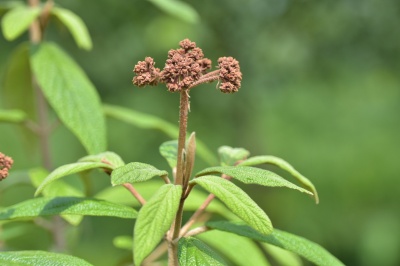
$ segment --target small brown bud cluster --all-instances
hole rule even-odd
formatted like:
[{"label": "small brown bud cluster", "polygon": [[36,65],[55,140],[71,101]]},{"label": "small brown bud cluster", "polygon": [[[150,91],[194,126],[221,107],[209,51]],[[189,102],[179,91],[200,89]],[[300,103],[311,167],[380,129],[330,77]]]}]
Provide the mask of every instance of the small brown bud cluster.
[{"label": "small brown bud cluster", "polygon": [[240,70],[239,62],[232,57],[222,57],[218,59],[218,65],[220,69],[219,76],[221,81],[221,85],[219,87],[222,92],[227,93],[232,93],[237,92],[241,85],[242,75],[241,71]]},{"label": "small brown bud cluster", "polygon": [[165,83],[170,92],[188,90],[200,84],[220,80],[221,82],[220,88],[223,93],[231,93],[236,92],[240,88],[242,76],[238,61],[231,57],[223,57],[218,60],[219,64],[219,70],[206,73],[211,67],[211,60],[204,58],[203,50],[196,46],[196,43],[186,39],[179,43],[180,49],[171,49],[168,53],[168,58],[162,71],[154,67],[154,62],[152,58],[146,57],[145,61],[141,61],[135,66],[134,71],[136,75],[133,80],[133,84],[142,87],[148,85],[155,85],[159,82]]},{"label": "small brown bud cluster", "polygon": [[0,152],[0,181],[4,179],[8,176],[8,171],[11,169],[13,162],[12,158],[7,156],[4,154]]}]

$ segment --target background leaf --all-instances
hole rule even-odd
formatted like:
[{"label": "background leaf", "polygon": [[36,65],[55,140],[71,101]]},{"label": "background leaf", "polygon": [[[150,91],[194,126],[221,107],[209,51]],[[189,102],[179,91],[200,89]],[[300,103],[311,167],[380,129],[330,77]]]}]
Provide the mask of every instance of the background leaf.
[{"label": "background leaf", "polygon": [[132,249],[133,244],[132,237],[130,236],[118,236],[113,239],[113,245],[118,248],[131,251]]},{"label": "background leaf", "polygon": [[0,122],[4,122],[19,123],[23,122],[26,119],[27,115],[21,110],[14,109],[12,110],[0,110]]},{"label": "background leaf", "polygon": [[170,140],[172,141],[168,141],[161,144],[159,150],[160,154],[166,159],[171,169],[175,168],[177,165],[177,155],[178,141],[176,140]]},{"label": "background leaf", "polygon": [[62,8],[57,7],[53,7],[51,11],[53,15],[55,15],[68,29],[71,33],[78,47],[82,48],[86,50],[91,50],[93,45],[92,46],[92,41],[88,30],[85,24],[81,18],[70,10]]},{"label": "background leaf", "polygon": [[220,157],[220,162],[222,166],[234,166],[237,162],[245,159],[250,155],[249,151],[243,148],[234,148],[227,146],[222,146],[218,149],[219,159]]},{"label": "background leaf", "polygon": [[191,23],[196,23],[198,22],[200,18],[197,12],[193,7],[186,3],[178,0],[148,0],[151,2],[159,8],[165,12],[182,20]]},{"label": "background leaf", "polygon": [[27,30],[32,22],[39,16],[41,9],[38,7],[30,7],[25,5],[21,5],[13,8],[7,12],[4,16],[2,20],[2,28],[4,36],[6,40],[11,41],[20,36],[23,32]]},{"label": "background leaf", "polygon": [[224,202],[227,207],[240,218],[262,234],[268,234],[272,232],[272,224],[270,220],[263,210],[241,189],[231,182],[216,176],[202,176],[191,181],[190,184],[198,184]]},{"label": "background leaf", "polygon": [[59,167],[49,174],[36,190],[35,195],[36,196],[40,194],[45,187],[54,181],[62,177],[76,173],[92,169],[98,168],[102,168],[111,169],[111,167],[109,164],[94,162],[77,162],[79,163],[75,163],[64,165]]},{"label": "background leaf", "polygon": [[227,265],[223,259],[215,252],[204,243],[196,238],[190,237],[184,237],[179,240],[178,253],[179,266],[193,266],[214,265]]},{"label": "background leaf", "polygon": [[27,266],[45,265],[58,266],[72,265],[77,266],[89,266],[93,265],[87,262],[82,259],[69,255],[62,254],[56,253],[52,253],[44,251],[10,251],[6,252],[0,252],[0,264],[4,265]]},{"label": "background leaf", "polygon": [[117,154],[113,152],[107,151],[99,154],[91,155],[89,155],[84,157],[78,160],[78,162],[103,162],[104,164],[104,161],[109,162],[113,170],[114,169],[122,166],[125,165],[125,164],[121,157]]},{"label": "background leaf", "polygon": [[156,176],[167,176],[168,172],[164,170],[160,170],[151,165],[143,163],[137,162],[133,162],[115,169],[111,175],[111,182],[113,186],[120,185],[126,183],[133,183],[146,181]]},{"label": "background leaf", "polygon": [[182,187],[171,184],[164,184],[157,192],[140,210],[137,219],[134,230],[134,241],[133,252],[135,265],[139,265],[142,263],[143,259],[147,257],[160,241],[173,222],[178,208],[182,191]]},{"label": "background leaf", "polygon": [[104,151],[106,146],[106,140],[105,123],[100,103],[100,100],[95,88],[82,69],[75,63],[71,57],[61,50],[56,44],[43,42],[41,45],[34,47],[31,56],[31,66],[36,79],[48,101],[66,127],[73,132],[90,154],[100,153]]},{"label": "background leaf", "polygon": [[232,233],[250,238],[259,241],[268,243],[284,249],[295,253],[318,265],[331,266],[342,266],[345,265],[319,245],[301,237],[282,231],[274,229],[271,235],[263,235],[256,231],[252,228],[242,223],[237,223],[221,221],[216,222],[207,222],[208,227]]},{"label": "background leaf", "polygon": [[275,165],[288,172],[299,181],[302,185],[308,189],[313,192],[316,203],[319,203],[319,199],[317,191],[315,187],[310,180],[305,177],[301,174],[289,164],[289,163],[282,159],[274,156],[254,156],[240,163],[239,165],[244,166],[249,166],[263,164],[271,164]]},{"label": "background leaf", "polygon": [[136,218],[137,212],[133,209],[129,207],[101,200],[95,199],[71,197],[45,197],[41,198],[36,198],[24,201],[9,207],[5,208],[0,211],[0,220],[21,219],[34,218],[40,216],[47,216],[64,214],[69,215],[107,216],[131,219]]},{"label": "background leaf", "polygon": [[261,243],[260,243],[263,248],[267,253],[270,257],[272,257],[274,261],[278,262],[280,266],[302,266],[303,264],[301,257],[294,253],[276,246],[268,244],[264,242],[263,242]]},{"label": "background leaf", "polygon": [[217,167],[213,167],[207,168],[203,170],[196,174],[196,176],[200,176],[210,174],[220,173],[221,174],[225,174],[234,178],[246,184],[256,184],[271,187],[285,187],[297,190],[301,192],[313,195],[311,192],[295,185],[272,172],[267,170],[257,168],[244,166],[225,166]]}]

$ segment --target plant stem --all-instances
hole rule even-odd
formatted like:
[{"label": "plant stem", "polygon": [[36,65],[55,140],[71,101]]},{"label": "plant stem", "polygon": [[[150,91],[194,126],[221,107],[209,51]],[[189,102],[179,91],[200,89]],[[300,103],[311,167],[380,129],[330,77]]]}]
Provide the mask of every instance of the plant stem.
[{"label": "plant stem", "polygon": [[183,182],[184,177],[183,172],[184,174],[183,167],[184,167],[183,154],[185,148],[186,138],[187,124],[188,116],[189,102],[189,98],[188,91],[184,90],[183,89],[180,93],[180,101],[179,124],[179,135],[178,139],[177,170],[175,185],[182,185],[186,182]]},{"label": "plant stem", "polygon": [[136,198],[141,205],[143,205],[147,202],[146,201],[134,187],[129,183],[124,183],[123,186],[130,191],[132,195]]}]

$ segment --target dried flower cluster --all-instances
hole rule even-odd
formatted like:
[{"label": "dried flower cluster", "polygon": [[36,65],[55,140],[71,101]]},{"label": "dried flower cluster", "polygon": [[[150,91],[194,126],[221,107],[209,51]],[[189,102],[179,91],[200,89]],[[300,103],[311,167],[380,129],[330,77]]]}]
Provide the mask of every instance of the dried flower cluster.
[{"label": "dried flower cluster", "polygon": [[13,162],[12,158],[7,156],[4,154],[0,152],[0,181],[4,179],[8,176],[8,171],[11,169]]},{"label": "dried flower cluster", "polygon": [[203,50],[196,46],[196,43],[186,39],[179,43],[181,48],[177,49],[171,49],[168,53],[168,58],[162,71],[154,67],[154,60],[150,57],[146,57],[145,61],[141,61],[135,66],[134,71],[136,75],[133,79],[133,84],[140,87],[148,85],[155,85],[159,82],[165,83],[169,91],[173,92],[191,89],[200,84],[220,80],[220,90],[225,93],[230,93],[237,92],[241,85],[242,73],[241,74],[238,61],[231,57],[222,57],[218,59],[219,69],[208,73],[207,72],[211,67],[211,60],[204,58]]}]

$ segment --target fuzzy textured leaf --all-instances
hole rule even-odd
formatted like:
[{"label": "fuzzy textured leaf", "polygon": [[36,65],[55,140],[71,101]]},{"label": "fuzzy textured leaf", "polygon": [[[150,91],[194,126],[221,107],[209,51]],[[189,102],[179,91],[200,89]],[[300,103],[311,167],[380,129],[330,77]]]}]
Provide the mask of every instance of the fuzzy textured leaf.
[{"label": "fuzzy textured leaf", "polygon": [[231,182],[216,176],[202,176],[191,181],[190,184],[197,184],[216,196],[234,213],[245,222],[258,231],[263,234],[267,234],[271,233],[273,229],[272,224],[269,218],[261,208],[241,189]]},{"label": "fuzzy textured leaf", "polygon": [[104,168],[113,170],[109,164],[107,164],[99,162],[77,162],[79,163],[74,163],[61,166],[56,169],[47,176],[37,189],[35,193],[35,196],[39,195],[47,185],[60,178],[69,175],[96,168]]},{"label": "fuzzy textured leaf", "polygon": [[220,161],[222,166],[234,166],[237,162],[245,159],[250,155],[249,151],[243,148],[234,148],[227,146],[221,146],[218,150],[219,158],[220,156]]},{"label": "fuzzy textured leaf", "polygon": [[[126,108],[117,106],[109,105],[103,105],[103,110],[105,115],[119,120],[129,124],[140,128],[149,129],[154,129],[159,130],[164,133],[168,136],[173,139],[177,139],[178,137],[179,131],[178,127],[158,117],[136,111]],[[206,162],[211,165],[215,165],[218,161],[214,155],[207,147],[204,143],[197,139],[197,154]]]},{"label": "fuzzy textured leaf", "polygon": [[165,184],[155,194],[140,210],[137,219],[134,230],[134,239],[133,252],[135,265],[140,265],[142,262],[151,252],[157,245],[170,227],[175,217],[179,204],[182,192],[182,188],[183,187],[171,184]]},{"label": "fuzzy textured leaf", "polygon": [[177,165],[177,155],[178,141],[176,140],[173,140],[162,143],[160,146],[159,149],[160,154],[166,159],[169,165],[172,169],[176,167]]},{"label": "fuzzy textured leaf", "polygon": [[39,265],[44,266],[63,266],[67,265],[82,266],[91,266],[93,265],[82,259],[69,255],[62,254],[58,253],[54,253],[43,251],[9,251],[5,252],[0,252],[0,264],[10,266],[35,266]]},{"label": "fuzzy textured leaf", "polygon": [[299,236],[294,235],[280,230],[274,229],[271,235],[263,235],[256,231],[252,228],[242,223],[229,222],[225,221],[219,221],[215,222],[208,222],[206,225],[211,228],[232,233],[250,238],[258,241],[265,242],[292,252],[301,256],[313,263],[322,266],[343,266],[345,265],[341,262],[321,246],[313,242]]},{"label": "fuzzy textured leaf", "polygon": [[196,176],[200,176],[205,175],[218,173],[221,174],[225,174],[234,178],[246,184],[256,184],[271,187],[285,187],[297,190],[306,194],[313,195],[311,192],[296,185],[286,180],[274,173],[270,171],[258,168],[251,167],[245,166],[222,166],[220,167],[213,167],[207,168],[203,170],[196,174]]},{"label": "fuzzy textured leaf", "polygon": [[85,24],[82,19],[70,10],[57,7],[53,7],[51,11],[53,15],[55,15],[68,29],[72,35],[78,47],[87,50],[91,50],[93,45],[92,46],[92,41],[88,30]]},{"label": "fuzzy textured leaf", "polygon": [[133,162],[115,169],[111,175],[111,182],[113,186],[120,185],[126,183],[133,183],[146,181],[154,177],[159,176],[167,176],[168,172],[164,170],[160,170],[151,165],[143,163],[137,162]]},{"label": "fuzzy textured leaf", "polygon": [[12,109],[14,110],[0,110],[0,122],[21,123],[23,120],[24,122],[27,116],[22,110]]},{"label": "fuzzy textured leaf", "polygon": [[78,160],[78,162],[101,162],[110,164],[113,170],[114,169],[126,165],[119,155],[113,152],[107,151],[99,154],[85,156]]},{"label": "fuzzy textured leaf", "polygon": [[133,219],[137,217],[137,211],[129,207],[101,200],[96,199],[72,197],[43,197],[41,198],[36,198],[24,201],[9,207],[5,208],[0,211],[0,220],[23,219],[34,218],[40,216],[48,216],[65,214],[66,215],[76,215],[99,216],[106,216]]},{"label": "fuzzy textured leaf", "polygon": [[315,187],[310,180],[305,177],[286,161],[278,157],[272,156],[254,156],[240,163],[239,165],[244,166],[250,166],[264,164],[270,164],[275,165],[288,172],[299,181],[302,185],[314,194],[314,197],[317,204],[319,203],[319,199],[317,191]]},{"label": "fuzzy textured leaf", "polygon": [[227,265],[223,259],[209,247],[205,243],[195,238],[189,237],[179,239],[178,254],[179,266],[194,266],[215,265],[215,266],[222,265]]},{"label": "fuzzy textured leaf", "polygon": [[184,2],[176,0],[148,0],[151,2],[159,8],[165,12],[182,20],[191,23],[196,23],[198,22],[200,18],[196,10],[191,6]]},{"label": "fuzzy textured leaf", "polygon": [[31,64],[32,70],[46,98],[65,126],[78,138],[89,154],[96,154],[104,151],[106,146],[106,135],[105,122],[100,103],[100,99],[94,86],[80,67],[59,47],[53,43],[44,43],[40,45],[33,47],[31,57]]},{"label": "fuzzy textured leaf", "polygon": [[25,5],[21,5],[13,8],[5,14],[2,20],[2,28],[4,36],[6,40],[11,41],[15,39],[28,29],[31,23],[39,16],[41,9],[38,7],[30,7]]}]

